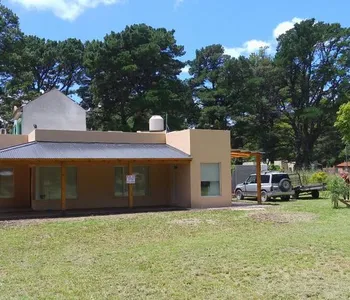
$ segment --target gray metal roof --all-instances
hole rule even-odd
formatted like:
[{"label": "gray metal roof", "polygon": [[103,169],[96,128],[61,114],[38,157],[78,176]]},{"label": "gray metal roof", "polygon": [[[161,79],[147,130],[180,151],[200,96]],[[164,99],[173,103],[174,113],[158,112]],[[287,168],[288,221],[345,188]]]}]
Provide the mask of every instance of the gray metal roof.
[{"label": "gray metal roof", "polygon": [[11,147],[0,150],[0,160],[3,159],[181,159],[190,159],[191,157],[183,152],[165,144],[123,144],[101,143],[88,143],[54,142],[32,142]]}]

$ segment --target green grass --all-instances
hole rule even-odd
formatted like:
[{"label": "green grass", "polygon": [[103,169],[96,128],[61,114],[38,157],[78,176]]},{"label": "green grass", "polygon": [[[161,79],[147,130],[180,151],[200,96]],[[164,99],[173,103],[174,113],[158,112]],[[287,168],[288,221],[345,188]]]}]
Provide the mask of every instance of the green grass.
[{"label": "green grass", "polygon": [[307,299],[344,299],[350,297],[350,209],[332,209],[330,200],[301,200],[279,203],[263,211],[244,211],[218,210],[158,213],[33,222],[15,222],[0,225],[0,299]]}]

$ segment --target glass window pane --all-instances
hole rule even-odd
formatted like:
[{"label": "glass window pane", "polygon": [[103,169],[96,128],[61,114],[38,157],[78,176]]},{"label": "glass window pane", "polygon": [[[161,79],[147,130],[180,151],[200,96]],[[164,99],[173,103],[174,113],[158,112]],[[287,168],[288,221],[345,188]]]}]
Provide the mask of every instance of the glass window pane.
[{"label": "glass window pane", "polygon": [[36,171],[36,200],[43,200],[47,199],[54,200],[61,198],[61,192],[60,167],[39,167]]},{"label": "glass window pane", "polygon": [[13,169],[0,169],[0,198],[6,199],[15,197],[14,196],[14,174]]},{"label": "glass window pane", "polygon": [[77,168],[75,167],[67,167],[66,172],[67,172],[66,181],[66,198],[69,199],[77,199]]},{"label": "glass window pane", "polygon": [[149,167],[143,166],[135,166],[132,173],[136,175],[136,182],[134,186],[134,195],[137,196],[145,196],[149,194]]},{"label": "glass window pane", "polygon": [[126,168],[124,167],[116,167],[115,170],[115,196],[127,196],[127,192],[126,179]]},{"label": "glass window pane", "polygon": [[[135,166],[132,173],[136,175],[136,182],[133,188],[133,192],[134,196],[144,196],[149,195],[150,188],[149,187],[149,166]],[[128,185],[126,182],[126,176],[128,173],[128,167],[115,167],[115,196],[125,197],[128,196]]]},{"label": "glass window pane", "polygon": [[269,183],[270,176],[268,175],[262,175],[261,178],[261,182],[264,183]]},{"label": "glass window pane", "polygon": [[201,164],[201,195],[204,196],[219,196],[220,194],[220,164],[216,163],[212,163],[208,164]]},{"label": "glass window pane", "polygon": [[[37,167],[36,170],[36,200],[43,200],[47,199],[52,200],[56,200],[61,199],[61,167]],[[77,167],[66,167],[66,199],[77,199]]]}]

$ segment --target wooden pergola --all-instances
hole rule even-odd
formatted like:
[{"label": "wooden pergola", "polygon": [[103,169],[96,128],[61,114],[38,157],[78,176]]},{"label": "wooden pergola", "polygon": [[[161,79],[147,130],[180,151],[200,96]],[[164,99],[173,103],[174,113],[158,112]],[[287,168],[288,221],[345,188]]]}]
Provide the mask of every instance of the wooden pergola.
[{"label": "wooden pergola", "polygon": [[257,198],[258,204],[262,204],[261,197],[261,170],[262,152],[252,151],[242,150],[238,149],[234,149],[232,150],[231,151],[231,159],[240,158],[246,158],[255,157],[256,165],[257,185]]}]

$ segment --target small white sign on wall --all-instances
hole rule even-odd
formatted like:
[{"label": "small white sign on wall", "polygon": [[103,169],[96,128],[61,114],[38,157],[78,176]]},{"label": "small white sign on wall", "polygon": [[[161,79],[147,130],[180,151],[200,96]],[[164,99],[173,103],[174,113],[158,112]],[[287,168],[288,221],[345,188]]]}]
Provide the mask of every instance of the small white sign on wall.
[{"label": "small white sign on wall", "polygon": [[135,184],[136,182],[136,175],[127,175],[126,178],[126,183],[129,184]]}]

